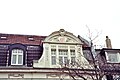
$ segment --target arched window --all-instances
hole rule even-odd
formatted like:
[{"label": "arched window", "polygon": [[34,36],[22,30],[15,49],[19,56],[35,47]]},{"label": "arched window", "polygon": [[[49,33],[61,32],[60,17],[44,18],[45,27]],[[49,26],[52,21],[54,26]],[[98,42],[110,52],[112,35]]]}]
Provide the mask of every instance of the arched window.
[{"label": "arched window", "polygon": [[23,53],[24,53],[22,49],[12,49],[11,60],[11,65],[23,65]]}]

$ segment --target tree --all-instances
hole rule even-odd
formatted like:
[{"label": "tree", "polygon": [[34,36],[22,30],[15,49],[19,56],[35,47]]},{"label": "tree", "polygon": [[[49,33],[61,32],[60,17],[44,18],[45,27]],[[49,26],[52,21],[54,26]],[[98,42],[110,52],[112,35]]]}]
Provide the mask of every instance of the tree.
[{"label": "tree", "polygon": [[86,68],[81,65],[85,65],[83,64],[85,63],[81,64],[81,61],[78,60],[74,62],[68,63],[70,64],[65,64],[64,67],[61,68],[61,72],[68,75],[74,80],[76,80],[80,78],[84,80],[101,80],[105,77],[104,76],[108,79],[106,80],[120,80],[120,75],[119,77],[120,73],[120,66],[117,62],[117,64],[111,63],[113,64],[108,64],[106,63],[101,65],[101,63],[95,58],[98,58],[98,56],[94,56],[95,53],[96,55],[94,47],[94,40],[99,37],[100,33],[97,33],[96,36],[93,36],[93,32],[92,34],[90,30],[87,26],[88,32],[88,36],[90,45],[89,46],[89,52],[90,50],[89,54],[91,55],[92,61],[92,65],[86,65],[89,67],[86,67]]},{"label": "tree", "polygon": [[[88,26],[86,26],[88,30],[88,35],[90,46],[89,44],[90,52],[93,64],[92,65],[88,64],[86,65],[85,63],[81,64],[81,62],[82,61],[78,60],[74,62],[68,63],[70,64],[65,64],[64,68],[63,66],[62,68],[62,72],[70,76],[70,78],[71,76],[73,80],[78,80],[76,79],[80,78],[84,80],[89,80],[87,79],[96,80],[101,80],[105,74],[105,73],[100,70],[98,66],[97,62],[94,55],[95,53],[95,51],[93,47],[93,41],[98,37],[100,33],[97,33],[97,35],[93,37],[93,36]],[[84,66],[83,68],[83,65],[87,66],[89,66],[85,68]]]}]

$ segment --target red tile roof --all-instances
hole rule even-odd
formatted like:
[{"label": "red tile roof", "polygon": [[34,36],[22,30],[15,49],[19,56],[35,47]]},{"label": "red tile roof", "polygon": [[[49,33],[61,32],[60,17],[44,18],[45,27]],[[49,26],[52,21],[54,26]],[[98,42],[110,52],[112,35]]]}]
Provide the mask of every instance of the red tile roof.
[{"label": "red tile roof", "polygon": [[33,45],[40,45],[42,40],[43,40],[47,37],[46,36],[42,36],[30,35],[26,35],[12,34],[4,34],[0,33],[0,44],[10,44],[19,43]]}]

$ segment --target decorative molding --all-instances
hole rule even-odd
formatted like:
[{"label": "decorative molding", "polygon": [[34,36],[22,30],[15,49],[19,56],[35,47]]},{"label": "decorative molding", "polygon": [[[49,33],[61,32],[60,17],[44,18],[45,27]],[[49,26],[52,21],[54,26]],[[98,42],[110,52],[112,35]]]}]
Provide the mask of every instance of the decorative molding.
[{"label": "decorative molding", "polygon": [[81,48],[79,47],[78,46],[77,52],[80,53],[81,52]]},{"label": "decorative molding", "polygon": [[47,74],[47,76],[46,74],[47,78],[52,77],[60,77],[62,75],[58,74],[52,73],[54,74],[49,73],[51,74]]},{"label": "decorative molding", "polygon": [[8,73],[8,78],[24,78],[24,74],[20,73],[19,74],[17,73],[10,73],[9,75]]},{"label": "decorative molding", "polygon": [[51,34],[47,37],[45,39],[43,42],[43,43],[47,42],[45,43],[71,43],[78,44],[82,44],[82,41],[74,35],[72,33],[68,32],[63,29],[58,30],[60,31],[56,31]]}]

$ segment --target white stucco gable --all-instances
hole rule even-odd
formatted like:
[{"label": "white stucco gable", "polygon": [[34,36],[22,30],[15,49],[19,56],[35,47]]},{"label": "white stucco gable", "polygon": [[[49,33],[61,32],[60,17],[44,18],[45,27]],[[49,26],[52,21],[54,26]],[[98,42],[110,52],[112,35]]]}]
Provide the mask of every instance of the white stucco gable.
[{"label": "white stucco gable", "polygon": [[56,31],[52,33],[47,37],[45,39],[43,42],[43,53],[42,57],[37,61],[39,62],[34,62],[33,65],[35,67],[42,67],[53,68],[60,67],[60,62],[61,60],[63,64],[66,60],[66,59],[70,61],[70,62],[75,59],[76,60],[80,59],[78,60],[82,62],[79,64],[83,63],[88,64],[87,60],[84,57],[82,49],[82,44],[83,44],[80,40],[80,39],[76,37],[76,36],[71,33],[64,30],[65,29],[61,29],[58,31]]},{"label": "white stucco gable", "polygon": [[70,44],[68,43],[73,44],[81,44],[83,43],[79,40],[81,39],[79,39],[71,33],[64,30],[65,29],[61,29],[58,31],[56,31],[49,35],[43,42],[48,43],[65,43]]}]

